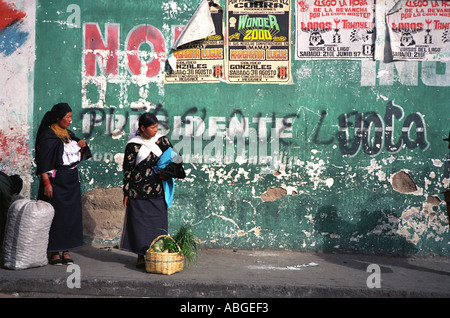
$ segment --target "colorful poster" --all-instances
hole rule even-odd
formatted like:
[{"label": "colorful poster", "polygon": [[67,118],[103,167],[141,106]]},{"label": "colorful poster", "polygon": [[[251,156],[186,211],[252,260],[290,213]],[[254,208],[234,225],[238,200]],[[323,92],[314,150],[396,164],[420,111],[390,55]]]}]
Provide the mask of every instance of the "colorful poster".
[{"label": "colorful poster", "polygon": [[296,30],[295,57],[297,60],[306,59],[348,59],[357,60],[374,58],[375,29],[374,0],[301,0],[296,2]]},{"label": "colorful poster", "polygon": [[387,15],[387,19],[393,60],[450,60],[450,1],[440,1],[403,1],[398,5]]},{"label": "colorful poster", "polygon": [[231,83],[286,84],[291,83],[290,36],[290,22],[291,4],[290,0],[272,0],[260,1],[238,0],[227,0],[227,19],[228,41],[226,74],[227,82]]},{"label": "colorful poster", "polygon": [[[175,48],[173,52],[174,63],[170,60],[169,70],[165,75],[165,83],[204,83],[219,82],[224,76],[223,72],[224,68],[225,54],[223,32],[223,11],[221,7],[217,5],[213,5],[209,7],[210,14],[215,30],[214,34],[203,39],[190,42],[181,45]],[[174,28],[174,32],[175,44],[181,35],[182,37],[183,28]],[[198,16],[192,19],[198,18]]]}]

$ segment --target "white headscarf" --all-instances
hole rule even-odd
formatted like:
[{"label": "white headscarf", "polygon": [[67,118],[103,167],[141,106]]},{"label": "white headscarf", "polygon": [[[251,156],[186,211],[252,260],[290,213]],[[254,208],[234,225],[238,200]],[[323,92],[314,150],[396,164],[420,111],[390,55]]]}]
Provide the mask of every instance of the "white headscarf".
[{"label": "white headscarf", "polygon": [[136,166],[143,160],[147,158],[152,151],[157,157],[161,156],[163,152],[156,143],[156,142],[162,135],[158,133],[150,139],[145,139],[141,137],[138,132],[139,125],[137,121],[134,126],[134,129],[130,132],[127,144],[130,143],[136,143],[142,145],[138,153],[136,160]]}]

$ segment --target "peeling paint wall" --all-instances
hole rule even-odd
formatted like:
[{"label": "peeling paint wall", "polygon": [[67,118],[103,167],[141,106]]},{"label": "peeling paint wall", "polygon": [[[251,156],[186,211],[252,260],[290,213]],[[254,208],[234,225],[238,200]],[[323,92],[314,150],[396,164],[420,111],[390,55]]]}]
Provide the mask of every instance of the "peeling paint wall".
[{"label": "peeling paint wall", "polygon": [[10,175],[19,174],[24,181],[22,195],[30,196],[30,185],[33,181],[32,174],[31,152],[29,148],[30,142],[30,134],[32,130],[33,96],[33,72],[35,57],[35,27],[34,23],[35,17],[35,1],[14,1],[0,0],[0,125],[0,170]]},{"label": "peeling paint wall", "polygon": [[[28,134],[26,156],[33,151],[33,136],[44,113],[57,102],[66,101],[73,107],[73,131],[88,141],[94,157],[81,166],[85,206],[98,228],[90,223],[85,234],[111,240],[111,231],[102,232],[102,228],[112,226],[106,221],[120,219],[120,199],[110,210],[116,214],[107,216],[91,202],[101,202],[103,197],[116,192],[122,181],[121,163],[129,128],[143,111],[155,112],[160,119],[161,129],[183,155],[187,178],[177,182],[174,204],[169,213],[170,231],[185,223],[192,224],[203,246],[208,247],[343,251],[396,254],[432,254],[449,255],[449,226],[443,194],[450,181],[447,143],[443,141],[449,132],[450,62],[312,61],[292,61],[293,84],[288,85],[194,84],[163,84],[163,73],[176,28],[186,24],[200,1],[144,0],[127,1],[75,0],[70,2],[36,1],[36,29],[26,29],[28,39],[17,50],[36,37],[36,48],[21,55],[24,61],[4,62],[10,56],[2,55],[2,67],[13,67],[14,76],[29,74],[30,61],[36,56],[33,78],[7,80],[9,87],[23,89],[25,82],[29,85],[29,94],[9,97],[8,110],[1,109],[2,117],[12,109],[29,126],[20,126]],[[21,2],[28,17],[33,17],[34,2]],[[14,171],[14,164],[3,159],[2,166]],[[22,165],[31,165],[29,159],[19,158]],[[7,124],[3,118],[1,130],[4,135]],[[2,87],[2,102],[8,92]],[[20,171],[25,175],[29,172],[28,168]]]}]

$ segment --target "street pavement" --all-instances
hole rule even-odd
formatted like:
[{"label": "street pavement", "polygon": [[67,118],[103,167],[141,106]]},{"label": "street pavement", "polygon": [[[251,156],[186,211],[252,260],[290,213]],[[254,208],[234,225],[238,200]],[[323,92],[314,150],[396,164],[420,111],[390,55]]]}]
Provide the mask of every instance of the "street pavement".
[{"label": "street pavement", "polygon": [[145,269],[135,268],[136,258],[134,254],[110,247],[86,245],[78,249],[72,251],[71,255],[77,266],[56,266],[50,265],[22,270],[15,270],[0,268],[0,297],[13,298],[183,298],[191,299],[222,298],[232,299],[245,298],[258,299],[281,298],[285,299],[306,298],[450,298],[450,257],[402,257],[354,254],[336,254],[305,252],[260,250],[200,249],[197,264],[186,264],[182,271],[171,275],[166,275],[147,273]]}]

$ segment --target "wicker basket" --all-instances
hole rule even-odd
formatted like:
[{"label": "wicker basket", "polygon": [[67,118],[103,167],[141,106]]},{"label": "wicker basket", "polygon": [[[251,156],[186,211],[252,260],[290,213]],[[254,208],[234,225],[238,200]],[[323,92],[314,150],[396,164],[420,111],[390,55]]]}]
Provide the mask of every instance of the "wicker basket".
[{"label": "wicker basket", "polygon": [[[151,251],[152,246],[159,240],[165,237],[168,237],[176,243],[174,239],[167,235],[161,235],[154,239],[149,248],[146,252],[145,264],[146,270],[149,273],[163,274],[170,275],[182,271],[184,266],[184,256],[176,252],[169,253],[167,252],[155,252]],[[176,244],[180,252],[181,251],[180,247]]]}]

